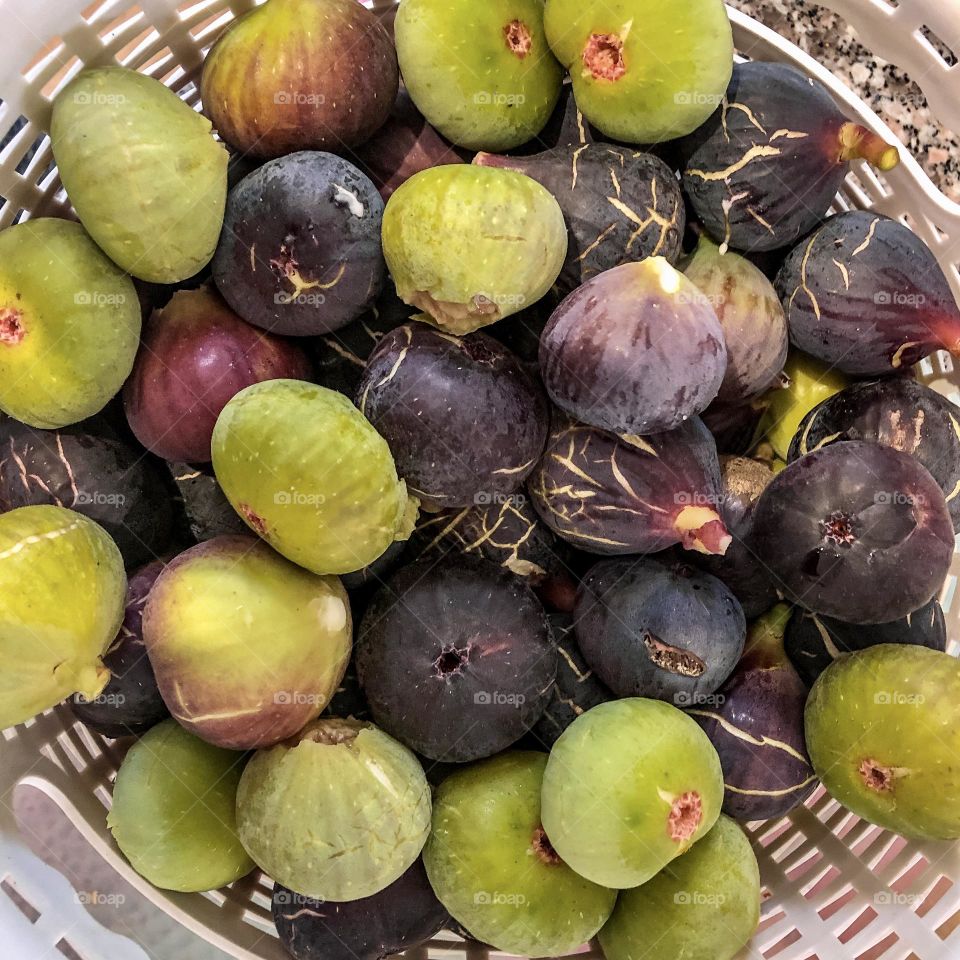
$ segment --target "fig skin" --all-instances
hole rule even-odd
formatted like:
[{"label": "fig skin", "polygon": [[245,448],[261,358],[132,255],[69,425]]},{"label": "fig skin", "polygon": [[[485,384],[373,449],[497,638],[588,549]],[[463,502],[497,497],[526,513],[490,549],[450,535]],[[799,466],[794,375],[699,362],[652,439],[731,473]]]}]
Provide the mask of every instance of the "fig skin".
[{"label": "fig skin", "polygon": [[412,495],[436,507],[463,507],[492,500],[515,491],[532,472],[545,446],[549,420],[548,404],[539,383],[529,375],[515,356],[497,341],[478,332],[461,339],[423,323],[412,322],[383,335],[369,358],[354,398],[358,408],[387,442]]},{"label": "fig skin", "polygon": [[539,0],[488,0],[480,5],[470,0],[403,0],[397,11],[395,23],[396,48],[404,83],[417,107],[437,130],[453,143],[472,150],[506,150],[520,146],[537,136],[547,123],[560,96],[563,72],[551,53],[543,27],[543,3]]},{"label": "fig skin", "polygon": [[567,253],[567,235],[562,210],[554,197],[534,180],[514,171],[463,165],[445,165],[420,172],[405,182],[389,199],[383,217],[383,252],[400,299],[426,312],[424,318],[448,332],[464,335],[532,306],[550,290],[559,275]]},{"label": "fig skin", "polygon": [[386,122],[355,154],[358,167],[372,180],[385,203],[399,186],[416,173],[435,166],[462,162],[457,150],[434,129],[417,109],[405,87],[401,87],[391,113]]},{"label": "fig skin", "polygon": [[89,700],[98,697],[111,676],[101,658],[116,635],[123,619],[127,582],[120,552],[101,526],[79,514],[58,506],[27,506],[0,515],[0,592],[4,598],[0,617],[0,656],[9,667],[0,676],[0,730],[21,723],[77,692]]},{"label": "fig skin", "polygon": [[860,377],[902,372],[940,348],[960,354],[960,310],[948,282],[931,249],[906,226],[890,218],[865,211],[849,211],[829,218],[819,229],[790,252],[779,272],[775,284],[786,311],[793,345],[848,374]]},{"label": "fig skin", "polygon": [[352,573],[376,561],[395,540],[406,540],[415,525],[418,501],[408,495],[405,483],[397,477],[395,464],[386,442],[345,396],[315,385],[293,380],[273,380],[247,387],[230,401],[219,416],[212,439],[213,469],[225,495],[250,528],[286,558],[319,575]]},{"label": "fig skin", "polygon": [[575,613],[575,630],[579,648],[602,681],[618,696],[659,698],[682,708],[714,692],[733,671],[745,646],[746,623],[742,608],[730,590],[718,579],[680,563],[670,567],[651,558],[605,560],[595,565],[584,578],[578,592]]},{"label": "fig skin", "polygon": [[555,404],[575,418],[594,427],[626,434],[654,434],[672,430],[705,410],[716,397],[728,363],[723,331],[712,307],[692,283],[662,258],[652,257],[640,262],[621,265],[596,276],[568,296],[553,313],[540,339],[540,366],[545,388]]},{"label": "fig skin", "polygon": [[[291,737],[323,711],[343,677],[350,654],[352,630],[350,604],[345,591],[336,577],[319,577],[291,564],[252,536],[220,537],[189,549],[169,563],[150,592],[143,617],[143,638],[163,698],[174,718],[194,734],[215,745],[234,750],[258,749]],[[210,665],[219,665],[212,677]]]},{"label": "fig skin", "polygon": [[808,690],[784,650],[784,631],[791,612],[788,606],[779,604],[751,626],[744,655],[731,676],[718,690],[716,696],[696,703],[687,711],[699,722],[719,754],[725,782],[724,813],[742,822],[783,817],[806,800],[818,784],[805,746],[803,716]]},{"label": "fig skin", "polygon": [[585,117],[609,139],[630,143],[651,144],[674,139],[692,132],[708,119],[730,79],[734,51],[731,27],[721,0],[696,0],[667,6],[651,0],[546,0],[545,21],[547,37],[554,54],[571,75],[575,97]]},{"label": "fig skin", "polygon": [[406,748],[370,723],[323,717],[309,725],[294,738],[257,752],[245,768],[237,792],[237,825],[239,838],[258,866],[280,884],[317,900],[345,902],[373,896],[398,879],[418,858],[429,834],[431,815],[431,790],[417,758]]},{"label": "fig skin", "polygon": [[761,496],[754,510],[751,544],[760,559],[771,571],[783,596],[813,612],[860,624],[883,623],[902,618],[923,606],[942,588],[954,551],[954,529],[943,494],[930,473],[912,456],[878,444],[848,441],[823,448],[797,460],[776,476]]},{"label": "fig skin", "polygon": [[898,151],[866,128],[846,120],[824,86],[787,64],[753,61],[736,64],[724,99],[711,118],[681,146],[687,160],[682,177],[683,187],[700,222],[722,248],[756,253],[789,247],[819,225],[826,216],[853,159],[863,159],[886,171],[898,164]]},{"label": "fig skin", "polygon": [[727,817],[721,816],[712,830],[687,853],[673,861],[643,886],[620,894],[614,914],[598,935],[606,960],[654,960],[659,957],[681,957],[685,960],[734,960],[754,935],[760,919],[761,887],[759,868],[749,841],[740,828]]},{"label": "fig skin", "polygon": [[909,838],[945,840],[960,837],[960,784],[956,767],[960,666],[953,656],[922,647],[887,643],[841,657],[821,674],[810,693],[805,712],[806,739],[815,770],[830,794],[859,817]]},{"label": "fig skin", "polygon": [[732,252],[721,254],[720,248],[704,233],[689,261],[682,266],[684,274],[701,292],[713,308],[720,323],[727,350],[727,367],[716,399],[724,403],[742,403],[752,400],[773,386],[781,374],[787,357],[789,341],[786,317],[776,291],[764,274],[747,259]]},{"label": "fig skin", "polygon": [[204,469],[184,463],[169,463],[168,467],[183,504],[192,538],[198,543],[206,541],[218,536],[247,533],[248,527],[227,499],[208,465]]},{"label": "fig skin", "polygon": [[149,592],[165,566],[164,560],[155,560],[134,573],[129,578],[123,622],[117,636],[102,657],[104,664],[110,671],[110,679],[97,698],[89,701],[78,695],[70,702],[72,712],[84,725],[106,737],[140,736],[170,715],[160,694],[144,643],[142,627],[143,611]]},{"label": "fig skin", "polygon": [[99,429],[99,425],[89,422],[74,427],[45,432],[11,422],[0,442],[0,509],[7,510],[30,505],[50,504],[76,511],[101,524],[120,550],[126,567],[136,567],[164,552],[170,546],[175,518],[172,493],[163,468],[138,448],[106,430],[98,434],[85,431]]},{"label": "fig skin", "polygon": [[947,646],[947,633],[944,614],[939,602],[935,599],[903,619],[883,624],[857,625],[795,609],[787,625],[785,637],[785,649],[795,668],[808,687],[812,686],[821,673],[843,654],[852,653],[880,644],[913,644],[945,653]]},{"label": "fig skin", "polygon": [[160,889],[182,892],[199,892],[223,887],[250,873],[254,866],[237,837],[235,806],[238,785],[245,760],[242,755],[206,744],[169,719],[154,727],[128,751],[117,774],[107,825],[118,846],[136,872]]},{"label": "fig skin", "polygon": [[695,416],[674,431],[642,437],[607,433],[558,416],[553,424],[543,457],[528,482],[528,490],[537,513],[554,532],[586,552],[602,555],[620,555],[657,552],[680,542],[689,551],[723,555],[732,540],[718,509],[722,499],[720,469],[714,439]]},{"label": "fig skin", "polygon": [[520,157],[478,153],[473,161],[475,165],[515,170],[535,179],[555,196],[563,212],[568,228],[568,253],[557,286],[561,294],[567,294],[594,276],[627,262],[640,261],[656,255],[674,264],[680,255],[686,217],[682,194],[673,171],[654,155],[604,143],[592,144],[577,143],[560,146],[530,156]]},{"label": "fig skin", "polygon": [[225,141],[242,153],[270,159],[298,151],[315,149],[344,150],[360,146],[386,122],[398,91],[399,73],[395,50],[389,34],[374,14],[352,0],[273,0],[239,18],[217,41],[205,59],[201,83],[201,95],[205,111]]},{"label": "fig skin", "polygon": [[879,443],[912,455],[927,468],[944,492],[955,528],[960,528],[960,408],[932,389],[908,377],[896,377],[853,384],[817,405],[802,421],[791,444],[788,457],[790,461],[835,442],[853,440]]},{"label": "fig skin", "polygon": [[81,222],[99,247],[126,272],[141,280],[171,285],[194,276],[211,261],[223,225],[227,188],[229,153],[213,136],[210,122],[157,80],[130,69],[109,67],[84,71],[55,97],[51,125],[52,149],[64,187]]},{"label": "fig skin", "polygon": [[575,951],[595,935],[614,909],[617,894],[577,875],[552,849],[541,824],[541,788],[547,756],[533,751],[511,751],[451,774],[437,789],[431,834],[424,851],[424,861],[431,884],[451,914],[475,936],[504,953],[546,957],[563,956]]},{"label": "fig skin", "polygon": [[331,153],[304,151],[269,161],[237,184],[230,192],[221,240],[212,264],[214,282],[227,303],[243,319],[274,334],[293,336],[319,335],[342,328],[358,317],[377,299],[387,276],[379,241],[384,204],[371,181],[353,165]]},{"label": "fig skin", "polygon": [[609,888],[626,889],[643,884],[708,833],[719,816],[724,791],[719,757],[695,720],[663,701],[629,698],[598,705],[575,720],[553,746],[543,775],[541,820],[556,853],[580,875]]},{"label": "fig skin", "polygon": [[378,591],[359,626],[356,659],[358,674],[375,722],[410,748],[432,760],[461,763],[489,756],[511,746],[533,726],[545,709],[557,668],[557,652],[551,641],[546,614],[534,594],[514,577],[484,561],[464,558],[455,565],[426,558],[399,571]]},{"label": "fig skin", "polygon": [[216,420],[226,403],[238,392],[253,383],[274,379],[308,379],[311,369],[305,354],[295,345],[265,333],[243,322],[212,288],[205,288],[197,291],[179,291],[162,311],[156,312],[147,324],[132,375],[123,387],[124,406],[130,427],[141,444],[153,453],[169,461],[210,462],[210,440]]},{"label": "fig skin", "polygon": [[108,259],[78,223],[38,217],[0,232],[0,410],[33,427],[52,429],[72,425],[99,412],[120,389],[133,365],[141,330],[140,308],[133,282]]},{"label": "fig skin", "polygon": [[422,861],[419,857],[397,880],[373,896],[344,903],[326,903],[303,896],[281,885],[275,885],[272,898],[272,914],[283,948],[296,960],[379,960],[419,946],[450,923],[450,916],[432,891]]}]

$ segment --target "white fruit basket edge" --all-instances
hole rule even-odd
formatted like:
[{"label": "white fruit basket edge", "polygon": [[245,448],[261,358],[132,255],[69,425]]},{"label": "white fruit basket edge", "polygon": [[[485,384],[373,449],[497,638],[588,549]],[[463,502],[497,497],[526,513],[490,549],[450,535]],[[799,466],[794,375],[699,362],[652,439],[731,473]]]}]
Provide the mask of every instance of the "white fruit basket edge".
[{"label": "white fruit basket edge", "polygon": [[[960,846],[906,841],[857,819],[820,790],[803,809],[780,821],[750,826],[749,831],[761,864],[765,897],[761,928],[743,957],[788,960],[903,960],[946,960],[960,955]],[[285,956],[271,930],[269,881],[256,875],[211,895],[173,895],[154,890],[125,864],[105,827],[111,780],[119,760],[118,748],[85,730],[63,706],[0,736],[0,957],[28,960],[65,955],[90,960],[145,960],[154,953],[97,924],[62,876],[35,856],[21,838],[13,813],[13,792],[20,783],[42,790],[67,814],[96,854],[165,913],[230,956],[247,960],[278,960]],[[36,213],[66,215],[70,212],[55,171],[47,137],[51,97],[85,65],[121,63],[159,77],[194,106],[199,98],[195,82],[206,49],[229,22],[261,0],[0,0],[0,139],[22,118],[26,123],[0,155],[0,228]],[[828,0],[827,5],[845,17],[873,53],[904,68],[924,91],[934,112],[951,129],[960,131],[960,66],[951,68],[928,38],[931,33],[960,53],[960,0]],[[900,168],[882,176],[858,164],[838,197],[838,207],[876,210],[906,222],[934,249],[960,298],[960,206],[941,194],[906,150]],[[746,57],[791,63],[824,83],[847,114],[888,138],[893,134],[858,97],[818,63],[767,28],[731,8],[738,50]],[[922,364],[922,379],[956,399],[958,380],[951,359],[943,353]],[[486,950],[449,934],[411,952],[415,956],[486,957]],[[960,606],[953,604],[960,556],[941,595],[956,655]],[[23,159],[36,144],[36,155],[26,164]]]}]

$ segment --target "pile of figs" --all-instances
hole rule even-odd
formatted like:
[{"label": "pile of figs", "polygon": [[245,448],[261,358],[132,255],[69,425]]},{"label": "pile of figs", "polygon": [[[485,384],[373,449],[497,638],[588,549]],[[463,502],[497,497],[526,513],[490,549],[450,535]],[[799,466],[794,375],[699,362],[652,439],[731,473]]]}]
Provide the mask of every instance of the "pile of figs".
[{"label": "pile of figs", "polygon": [[156,79],[119,66],[81,72],[55,99],[50,137],[76,221],[34,217],[0,234],[0,729],[51,710],[109,740],[120,757],[108,827],[131,867],[158,888],[183,893],[214,890],[259,869],[273,882],[272,913],[281,943],[295,960],[378,960],[450,930],[504,953],[562,957],[597,936],[608,960],[731,960],[755,935],[764,880],[742,823],[782,818],[824,788],[859,817],[910,838],[960,839],[960,677],[939,604],[960,528],[960,407],[922,383],[914,367],[938,351],[960,352],[957,292],[924,241],[905,224],[871,211],[831,212],[852,162],[891,170],[899,150],[848,117],[818,82],[781,63],[734,62],[731,28],[722,0],[403,0],[384,22],[356,0],[268,0],[226,27],[205,56],[199,112]]}]

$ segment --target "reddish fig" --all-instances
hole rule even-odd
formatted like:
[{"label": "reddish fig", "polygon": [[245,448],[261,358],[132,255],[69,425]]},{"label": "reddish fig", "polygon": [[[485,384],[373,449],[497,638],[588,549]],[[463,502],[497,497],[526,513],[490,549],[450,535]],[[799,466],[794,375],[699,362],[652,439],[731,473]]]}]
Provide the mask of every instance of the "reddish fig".
[{"label": "reddish fig", "polygon": [[741,251],[773,250],[790,246],[819,224],[826,215],[853,159],[863,159],[886,171],[898,164],[898,151],[869,129],[847,120],[822,84],[789,65],[752,61],[736,65],[724,101],[709,121],[691,136],[684,148],[688,158],[682,184],[699,219],[717,241]]}]

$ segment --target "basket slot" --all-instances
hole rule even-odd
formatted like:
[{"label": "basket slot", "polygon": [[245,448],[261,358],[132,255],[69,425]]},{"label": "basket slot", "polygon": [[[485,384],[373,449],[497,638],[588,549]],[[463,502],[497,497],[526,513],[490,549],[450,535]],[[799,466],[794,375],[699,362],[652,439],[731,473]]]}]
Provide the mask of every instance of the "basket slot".
[{"label": "basket slot", "polygon": [[951,68],[957,65],[960,60],[948,44],[944,41],[927,25],[922,25],[917,32],[918,38],[923,46],[929,49],[932,55],[938,57],[946,67]]},{"label": "basket slot", "polygon": [[32,905],[29,901],[15,886],[10,877],[0,881],[0,889],[17,908],[31,923],[35,924],[41,916],[41,912]]}]

